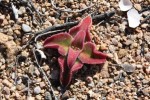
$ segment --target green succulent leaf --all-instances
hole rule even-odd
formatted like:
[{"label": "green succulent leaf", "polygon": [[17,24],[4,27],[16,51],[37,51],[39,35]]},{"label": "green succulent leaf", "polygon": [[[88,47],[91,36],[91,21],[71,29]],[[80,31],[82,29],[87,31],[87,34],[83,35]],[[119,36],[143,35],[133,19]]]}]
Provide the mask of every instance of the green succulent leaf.
[{"label": "green succulent leaf", "polygon": [[71,35],[67,33],[61,33],[57,34],[47,38],[44,42],[44,48],[51,48],[58,49],[58,51],[61,55],[65,56],[63,55],[67,55],[68,49],[71,44],[71,42],[73,39]]},{"label": "green succulent leaf", "polygon": [[58,60],[60,68],[60,82],[63,87],[67,87],[70,83],[73,76],[75,72],[82,68],[83,64],[78,60],[77,59],[73,66],[69,66],[69,68],[66,63],[66,58],[62,56],[58,58]]},{"label": "green succulent leaf", "polygon": [[87,42],[86,44],[85,42],[83,49],[78,58],[79,58],[82,63],[91,64],[100,64],[105,62],[106,60],[107,55],[103,54],[102,52],[98,51],[95,49],[95,45],[93,43],[89,42]]},{"label": "green succulent leaf", "polygon": [[90,34],[90,28],[92,24],[92,20],[91,16],[88,16],[86,17],[80,21],[80,23],[76,26],[75,26],[69,30],[69,34],[73,36],[74,38],[78,32],[81,31],[81,30],[86,32],[85,41],[91,41]]},{"label": "green succulent leaf", "polygon": [[85,40],[86,32],[82,30],[78,32],[74,38],[71,44],[71,47],[76,50],[80,50],[84,47],[83,46]]},{"label": "green succulent leaf", "polygon": [[79,54],[80,54],[81,50],[74,50],[73,48],[69,48],[68,53],[67,59],[67,63],[68,67],[72,67],[77,59]]}]

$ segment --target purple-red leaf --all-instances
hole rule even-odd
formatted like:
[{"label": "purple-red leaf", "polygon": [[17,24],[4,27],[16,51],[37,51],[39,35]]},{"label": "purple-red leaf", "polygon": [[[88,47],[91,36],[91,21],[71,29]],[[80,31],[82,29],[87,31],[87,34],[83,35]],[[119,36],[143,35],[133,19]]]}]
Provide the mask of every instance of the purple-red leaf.
[{"label": "purple-red leaf", "polygon": [[83,42],[84,44],[86,34],[84,30],[83,32],[82,30],[78,32],[74,38],[71,44],[71,47],[76,50],[81,50],[83,47]]},{"label": "purple-red leaf", "polygon": [[107,55],[103,54],[104,53],[97,51],[95,48],[95,46],[92,42],[91,44],[90,32],[90,28],[92,24],[92,20],[90,16],[88,16],[81,20],[81,21],[78,25],[74,27],[69,30],[69,33],[62,33],[56,34],[48,38],[44,41],[44,48],[51,48],[58,49],[58,51],[61,55],[58,59],[59,64],[60,68],[60,82],[63,87],[67,87],[70,83],[73,76],[75,72],[82,68],[82,67],[84,63],[89,64],[100,64],[105,62],[106,60]]},{"label": "purple-red leaf", "polygon": [[88,16],[86,17],[80,21],[80,23],[76,26],[75,26],[69,30],[69,34],[71,34],[74,38],[78,32],[81,31],[81,30],[86,32],[85,42],[86,41],[91,41],[90,34],[90,28],[92,24],[92,20],[91,16]]},{"label": "purple-red leaf", "polygon": [[69,48],[67,60],[67,63],[68,67],[72,67],[76,60],[81,51],[82,50],[74,50],[73,48]]},{"label": "purple-red leaf", "polygon": [[77,59],[72,67],[70,72],[73,73],[77,72],[77,71],[83,67],[83,63]]},{"label": "purple-red leaf", "polygon": [[83,64],[78,60],[75,62],[73,66],[69,67],[67,66],[65,58],[61,56],[61,57],[58,58],[58,60],[60,67],[60,82],[63,87],[67,87],[71,81],[72,77],[76,71],[77,71],[82,68]]},{"label": "purple-red leaf", "polygon": [[73,40],[72,36],[67,33],[60,33],[55,35],[54,35],[48,38],[44,41],[44,48],[51,48],[58,49],[58,52],[62,55],[66,55],[68,51],[69,46],[71,45],[71,41]]},{"label": "purple-red leaf", "polygon": [[58,58],[58,61],[60,69],[60,81],[61,85],[68,84],[67,81],[69,80],[68,77],[65,77],[65,80],[64,77],[65,75],[64,74],[68,75],[66,74],[69,74],[64,71],[67,69],[68,69],[66,64],[65,63],[65,58],[62,56]]},{"label": "purple-red leaf", "polygon": [[76,60],[83,47],[83,44],[85,39],[86,33],[85,32],[81,30],[81,31],[78,32],[74,38],[74,40],[72,42],[71,46],[68,51],[67,63],[68,67],[72,67]]},{"label": "purple-red leaf", "polygon": [[86,44],[85,42],[83,49],[78,58],[79,58],[82,63],[91,64],[100,64],[105,62],[106,60],[107,55],[103,54],[102,52],[98,51],[95,49],[95,45],[93,43],[89,42],[87,42]]}]

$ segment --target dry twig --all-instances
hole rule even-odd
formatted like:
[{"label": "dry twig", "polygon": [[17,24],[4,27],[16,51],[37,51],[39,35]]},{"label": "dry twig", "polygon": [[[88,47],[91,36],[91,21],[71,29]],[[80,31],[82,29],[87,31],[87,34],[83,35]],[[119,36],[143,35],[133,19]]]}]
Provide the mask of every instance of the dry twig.
[{"label": "dry twig", "polygon": [[[37,35],[38,34],[42,34],[46,32],[56,30],[65,29],[67,27],[72,27],[78,24],[79,22],[80,21],[76,21],[74,22],[69,22],[62,24],[57,25],[49,27],[41,31],[36,32],[35,34]],[[108,12],[103,14],[92,16],[92,20],[95,21],[101,21],[107,19],[108,19],[114,15],[115,13],[115,11],[110,11],[112,12]]]},{"label": "dry twig", "polygon": [[52,92],[55,100],[57,100],[57,98],[54,93],[54,89],[52,87],[51,83],[48,78],[46,74],[42,68],[41,67],[39,63],[38,62],[35,52],[36,51],[34,47],[33,49],[33,53],[35,60],[36,63],[39,69],[42,73],[43,74],[45,79],[48,83],[48,85],[50,88],[50,89]]},{"label": "dry twig", "polygon": [[15,63],[15,70],[14,68],[15,72],[15,85],[17,85],[17,69],[19,65],[18,64],[19,57],[22,57],[19,55],[17,55]]},{"label": "dry twig", "polygon": [[43,36],[46,35],[56,33],[65,31],[65,29],[60,30],[51,31],[41,34],[39,34],[35,37],[34,42],[38,42],[37,41],[38,38]]}]

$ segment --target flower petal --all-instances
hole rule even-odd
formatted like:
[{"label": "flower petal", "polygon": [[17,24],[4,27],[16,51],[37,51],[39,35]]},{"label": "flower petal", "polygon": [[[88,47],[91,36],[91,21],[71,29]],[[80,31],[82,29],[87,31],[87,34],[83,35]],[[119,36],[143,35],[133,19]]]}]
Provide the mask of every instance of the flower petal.
[{"label": "flower petal", "polygon": [[121,10],[122,11],[126,11],[132,8],[132,6],[133,6],[131,1],[129,0],[120,0],[119,5],[119,6]]},{"label": "flower petal", "polygon": [[140,25],[140,22],[141,14],[139,14],[137,10],[133,8],[134,9],[129,10],[127,13],[128,20],[129,24],[129,28],[130,27],[134,28]]},{"label": "flower petal", "polygon": [[91,41],[90,34],[90,28],[92,24],[92,20],[91,16],[88,16],[86,17],[82,20],[81,21],[78,25],[74,27],[69,30],[69,34],[73,36],[74,37],[75,37],[77,33],[81,30],[85,31],[86,32],[86,36],[85,41]]},{"label": "flower petal", "polygon": [[102,52],[98,51],[95,49],[95,45],[93,43],[89,42],[87,42],[86,44],[85,42],[83,49],[78,58],[79,58],[79,59],[82,63],[91,64],[100,64],[105,62],[106,60],[107,55],[103,54]]},{"label": "flower petal", "polygon": [[71,41],[73,40],[71,35],[70,35],[67,33],[61,33],[54,35],[48,38],[44,41],[44,48],[51,48],[58,49],[58,52],[62,55],[66,55],[68,51],[68,47],[71,45]]},{"label": "flower petal", "polygon": [[69,68],[66,66],[66,62],[65,58],[61,56],[61,57],[58,58],[58,60],[60,67],[60,82],[63,87],[67,87],[69,85],[74,74],[77,70],[81,69],[83,65],[80,61],[76,61],[74,65],[73,66]]}]

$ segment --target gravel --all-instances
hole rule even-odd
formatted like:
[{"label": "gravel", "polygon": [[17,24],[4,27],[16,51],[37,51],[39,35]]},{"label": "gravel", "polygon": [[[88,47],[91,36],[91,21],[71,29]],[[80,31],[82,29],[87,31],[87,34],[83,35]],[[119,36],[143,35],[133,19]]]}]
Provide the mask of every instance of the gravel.
[{"label": "gravel", "polygon": [[[150,34],[148,21],[142,24],[136,28],[132,28],[128,27],[128,22],[126,16],[126,12],[121,12],[118,3],[121,0],[107,0],[109,1],[101,0],[53,0],[55,5],[60,8],[65,9],[70,9],[74,11],[86,8],[92,3],[96,5],[80,13],[74,13],[62,12],[53,8],[51,4],[48,0],[44,2],[41,0],[32,0],[36,11],[29,9],[26,7],[28,0],[22,0],[23,4],[19,4],[17,0],[11,0],[16,8],[19,10],[19,18],[15,20],[11,10],[10,4],[10,0],[3,0],[0,3],[6,7],[0,7],[0,94],[0,100],[2,97],[2,100],[9,99],[13,100],[22,98],[24,100],[53,100],[54,97],[43,75],[35,63],[32,50],[35,46],[33,43],[25,48],[22,48],[29,42],[27,41],[33,40],[32,37],[36,32],[44,29],[51,26],[79,20],[86,16],[90,14],[94,15],[98,13],[103,13],[115,10],[116,14],[110,19],[105,19],[108,21],[101,21],[97,23],[94,22],[90,31],[93,42],[96,44],[96,49],[105,53],[109,55],[109,57],[104,65],[86,65],[79,71],[75,74],[70,85],[67,89],[67,92],[64,92],[60,85],[59,80],[59,66],[57,60],[58,58],[57,51],[52,50],[48,50],[48,53],[46,53],[47,59],[43,59],[39,64],[46,74],[51,82],[54,90],[54,93],[58,99],[62,100],[64,98],[70,100],[108,100],[118,100],[122,99],[127,100],[133,100],[137,99],[142,100],[150,100],[150,90],[149,86],[150,82]],[[133,2],[133,6],[139,11],[144,7],[148,7],[149,2],[146,0],[130,0]],[[40,45],[39,50],[45,51],[41,45],[43,42],[43,40],[49,35],[38,38],[37,40]],[[141,21],[150,13],[146,10],[142,15]],[[39,61],[40,57],[38,54],[37,58]],[[26,79],[22,77],[27,76]],[[17,59],[19,61],[16,63]],[[17,84],[13,83],[17,82]]]}]

